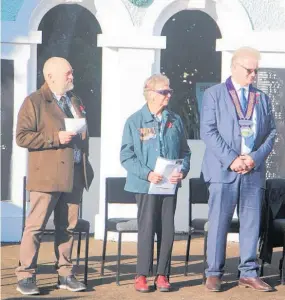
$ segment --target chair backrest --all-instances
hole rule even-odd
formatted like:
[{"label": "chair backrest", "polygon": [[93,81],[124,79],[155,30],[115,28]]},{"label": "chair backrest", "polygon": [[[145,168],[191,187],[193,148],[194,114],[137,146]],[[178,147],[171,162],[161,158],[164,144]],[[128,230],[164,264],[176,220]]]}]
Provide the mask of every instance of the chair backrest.
[{"label": "chair backrest", "polygon": [[285,203],[285,179],[266,179],[266,186],[265,195],[262,207],[261,221],[260,234],[260,258],[266,262],[270,262],[271,258],[272,248],[276,247],[280,247],[284,245],[284,238],[283,234],[277,233],[274,229],[273,223],[275,219],[281,219],[285,218],[285,211],[284,207]]},{"label": "chair backrest", "polygon": [[189,181],[189,228],[193,227],[192,226],[192,204],[207,204],[209,195],[208,188],[202,176],[199,177],[201,178],[190,178]]},{"label": "chair backrest", "polygon": [[281,189],[285,190],[285,179],[275,178],[273,179],[267,179],[266,182],[266,189],[270,190],[273,189],[278,189],[282,190]]},{"label": "chair backrest", "polygon": [[129,204],[136,203],[134,193],[128,192],[124,190],[124,187],[126,182],[126,178],[124,177],[110,177],[106,178],[106,204],[110,203],[125,204]]},{"label": "chair backrest", "polygon": [[284,206],[285,204],[285,179],[281,179],[275,178],[277,179],[267,179],[266,182],[265,200],[267,208],[271,210],[272,215],[273,219],[278,218],[284,218],[285,216],[284,214],[285,210]]},{"label": "chair backrest", "polygon": [[208,203],[209,193],[207,185],[202,177],[198,178],[190,178],[189,181],[189,200],[190,204],[206,204]]}]

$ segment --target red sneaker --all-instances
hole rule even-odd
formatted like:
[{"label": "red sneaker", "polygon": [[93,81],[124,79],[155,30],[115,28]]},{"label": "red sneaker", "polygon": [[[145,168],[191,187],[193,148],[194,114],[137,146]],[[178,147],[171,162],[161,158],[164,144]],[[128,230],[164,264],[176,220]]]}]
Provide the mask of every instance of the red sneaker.
[{"label": "red sneaker", "polygon": [[171,288],[171,286],[169,282],[168,277],[163,275],[158,275],[154,283],[156,289],[157,289],[161,292],[169,292]]},{"label": "red sneaker", "polygon": [[135,279],[135,289],[136,291],[145,293],[149,292],[149,287],[147,283],[146,276],[137,276]]}]

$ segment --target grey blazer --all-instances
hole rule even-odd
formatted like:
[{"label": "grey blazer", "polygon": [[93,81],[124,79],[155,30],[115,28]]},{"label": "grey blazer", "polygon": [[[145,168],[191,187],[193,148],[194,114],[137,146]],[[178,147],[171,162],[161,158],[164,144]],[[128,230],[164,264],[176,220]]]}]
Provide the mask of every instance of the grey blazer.
[{"label": "grey blazer", "polygon": [[[241,135],[237,117],[235,107],[229,94],[225,82],[211,87],[205,91],[203,98],[201,110],[201,114],[200,135],[206,146],[202,167],[202,171],[206,182],[211,182],[228,183],[233,182],[238,174],[229,168],[232,162],[241,152]],[[276,133],[276,129],[270,101],[267,95],[254,87],[256,94],[256,109],[257,123],[255,144],[250,155],[255,162],[255,168],[247,174],[247,177],[255,186],[264,187],[265,183],[265,163],[266,159],[272,150]]]}]

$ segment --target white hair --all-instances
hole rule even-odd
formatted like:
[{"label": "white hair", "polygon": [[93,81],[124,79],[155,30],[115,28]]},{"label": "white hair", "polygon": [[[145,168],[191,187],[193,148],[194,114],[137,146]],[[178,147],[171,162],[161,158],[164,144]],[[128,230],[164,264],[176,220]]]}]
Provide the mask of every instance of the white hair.
[{"label": "white hair", "polygon": [[232,60],[232,64],[236,62],[238,60],[242,58],[250,57],[256,59],[258,62],[261,58],[260,52],[256,49],[249,47],[242,47],[238,49],[233,53]]},{"label": "white hair", "polygon": [[169,78],[166,76],[162,74],[158,73],[159,74],[154,74],[147,78],[144,84],[144,88],[143,92],[145,99],[148,99],[149,93],[152,90],[156,88],[157,83],[165,83],[165,85],[169,85]]}]

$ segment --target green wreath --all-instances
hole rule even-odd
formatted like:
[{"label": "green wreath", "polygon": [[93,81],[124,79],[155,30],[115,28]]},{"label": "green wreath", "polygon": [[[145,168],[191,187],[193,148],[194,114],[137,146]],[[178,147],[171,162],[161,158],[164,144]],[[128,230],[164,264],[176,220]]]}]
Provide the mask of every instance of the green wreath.
[{"label": "green wreath", "polygon": [[129,2],[130,2],[134,5],[138,7],[147,7],[151,5],[154,0],[129,0]]}]

